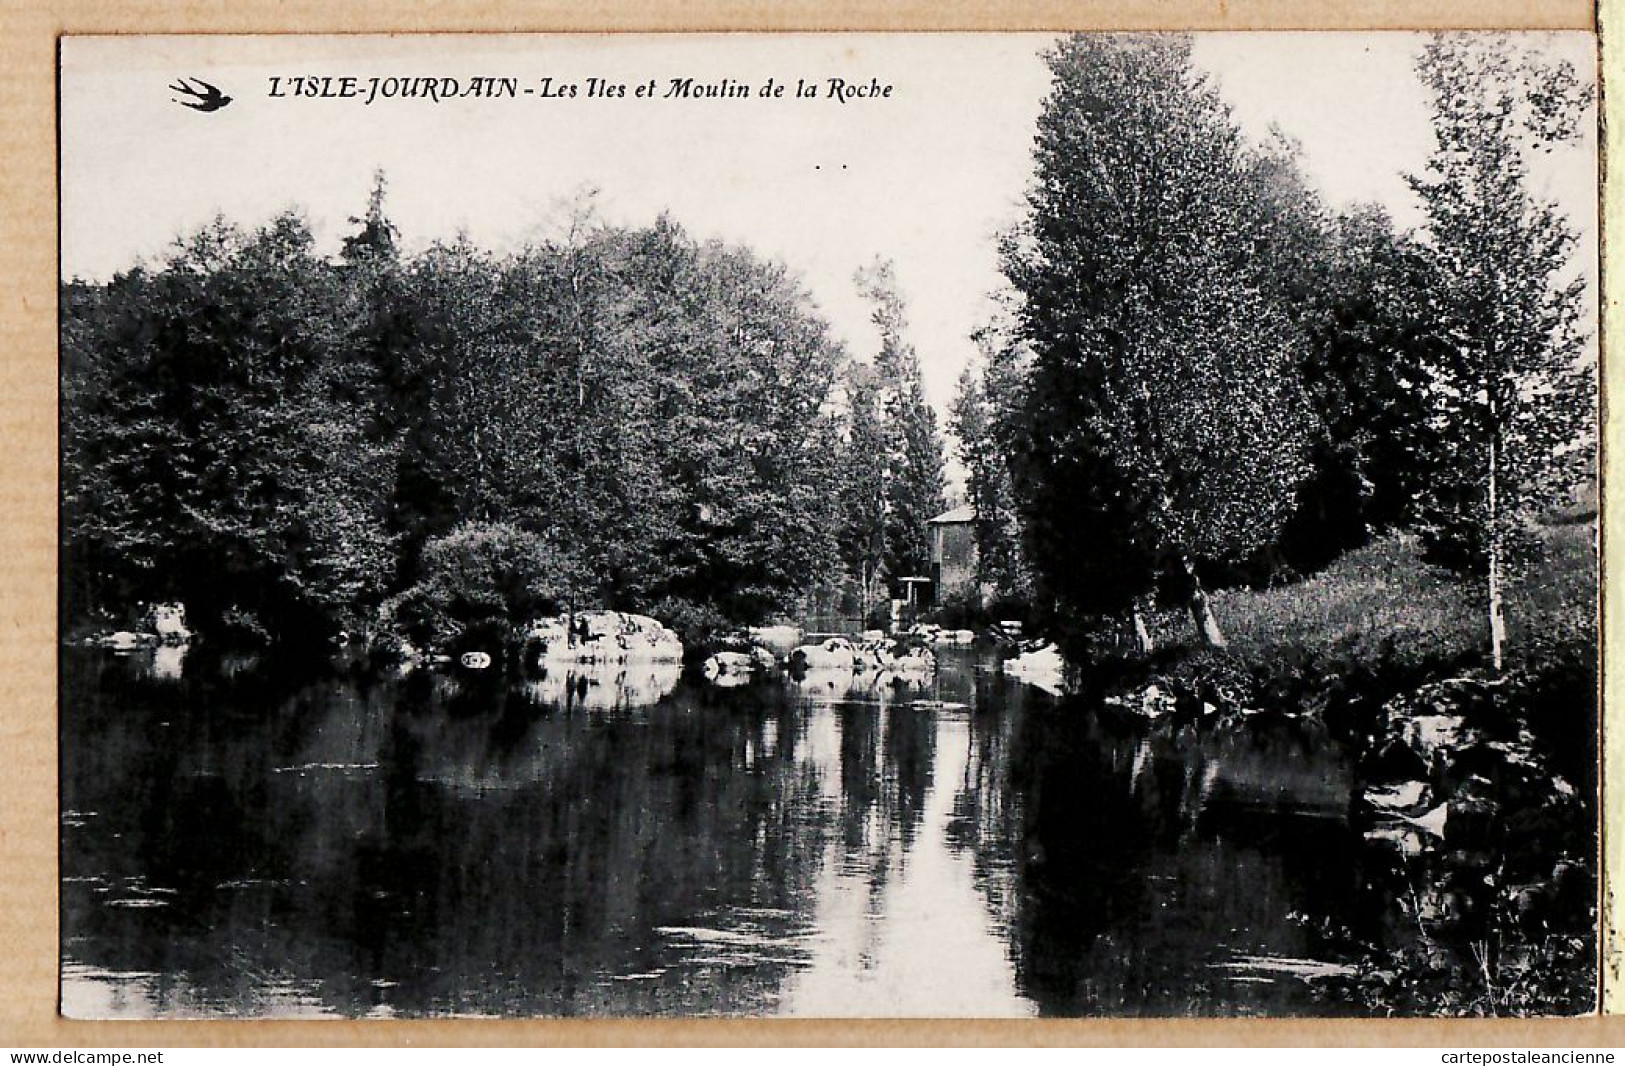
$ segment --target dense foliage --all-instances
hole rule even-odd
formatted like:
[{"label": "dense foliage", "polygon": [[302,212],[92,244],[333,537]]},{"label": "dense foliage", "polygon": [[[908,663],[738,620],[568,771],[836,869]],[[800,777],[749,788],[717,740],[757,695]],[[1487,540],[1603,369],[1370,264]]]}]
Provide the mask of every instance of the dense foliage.
[{"label": "dense foliage", "polygon": [[[1259,281],[1251,222],[1267,212],[1248,153],[1215,91],[1191,66],[1188,38],[1160,37],[1074,37],[1048,55],[1055,83],[1040,119],[1027,229],[1006,258],[1006,273],[1022,297],[1023,330],[1036,358],[1030,389],[1032,431],[1045,449],[1094,454],[1090,465],[1113,470],[1119,490],[1096,500],[1152,559],[1149,565],[1124,571],[1119,598],[1146,593],[1146,570],[1173,572],[1185,582],[1197,627],[1210,642],[1223,643],[1204,596],[1196,563],[1244,557],[1270,545],[1291,513],[1297,487],[1304,480],[1310,420],[1295,363],[1304,338],[1278,293]],[[1081,486],[1072,478],[1040,474],[1031,481],[1036,495],[1073,495]]]},{"label": "dense foliage", "polygon": [[995,511],[977,532],[991,569],[1014,573],[999,511],[1014,509],[1039,613],[1075,634],[1102,633],[1105,622],[1131,616],[1147,651],[1146,615],[1154,599],[1183,598],[1201,640],[1224,643],[1204,587],[1294,581],[1390,529],[1416,530],[1434,559],[1486,582],[1492,659],[1499,665],[1505,633],[1498,606],[1514,567],[1530,543],[1529,520],[1566,501],[1591,476],[1594,375],[1580,324],[1585,281],[1570,262],[1576,235],[1563,213],[1531,192],[1529,153],[1572,138],[1586,101],[1572,74],[1506,42],[1440,34],[1421,53],[1416,70],[1432,105],[1437,148],[1426,174],[1412,179],[1429,223],[1423,232],[1399,233],[1379,207],[1330,212],[1299,170],[1297,146],[1277,130],[1264,144],[1248,143],[1210,80],[1193,66],[1189,38],[1166,35],[1070,37],[1048,54],[1053,86],[1039,119],[1027,216],[1004,240],[1003,267],[1013,295],[1013,320],[985,332],[983,365],[963,379],[954,421],[974,502]]},{"label": "dense foliage", "polygon": [[404,259],[383,210],[381,185],[337,262],[322,259],[298,216],[286,215],[251,233],[219,222],[181,244],[160,267],[134,269],[103,285],[69,283],[62,294],[66,604],[73,619],[118,618],[143,600],[180,599],[203,629],[235,617],[276,636],[370,625],[379,616],[431,624],[580,604],[726,621],[756,620],[787,607],[836,557],[833,482],[842,462],[840,429],[827,404],[842,356],[786,271],[739,248],[693,241],[665,217],[646,229],[611,228],[581,210],[563,235],[499,258],[459,241]]},{"label": "dense foliage", "polygon": [[377,599],[390,582],[395,538],[388,515],[388,486],[376,473],[388,460],[391,446],[371,432],[371,366],[351,357],[350,296],[338,270],[317,260],[305,225],[289,215],[248,236],[218,222],[181,245],[161,270],[134,270],[103,286],[67,285],[63,297],[64,549],[70,613],[124,609],[142,600],[178,599],[203,616],[265,615],[296,626],[328,614],[341,620],[353,606]]}]

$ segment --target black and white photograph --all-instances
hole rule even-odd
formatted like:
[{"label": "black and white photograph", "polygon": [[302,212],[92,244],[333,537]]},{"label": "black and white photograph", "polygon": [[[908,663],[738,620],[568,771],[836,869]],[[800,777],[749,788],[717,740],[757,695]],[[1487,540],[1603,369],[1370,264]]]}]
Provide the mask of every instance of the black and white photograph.
[{"label": "black and white photograph", "polygon": [[1599,199],[1597,35],[1583,32],[68,35],[59,40],[59,1012],[72,1019],[1537,1017],[1594,1013],[1599,997]]}]

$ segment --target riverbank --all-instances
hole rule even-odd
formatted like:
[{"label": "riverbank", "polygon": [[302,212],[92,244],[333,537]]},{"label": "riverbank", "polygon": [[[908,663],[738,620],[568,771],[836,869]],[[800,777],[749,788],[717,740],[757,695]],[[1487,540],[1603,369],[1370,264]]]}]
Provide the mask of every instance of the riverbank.
[{"label": "riverbank", "polygon": [[[1319,833],[1335,834],[1340,886],[1279,910],[1280,921],[1305,923],[1302,938],[1282,936],[1281,957],[1314,957],[1323,966],[1304,979],[1330,1012],[1429,1014],[1550,1014],[1588,1011],[1595,993],[1597,728],[1594,528],[1584,522],[1544,528],[1545,552],[1511,592],[1509,666],[1500,679],[1486,669],[1482,624],[1470,588],[1421,561],[1413,543],[1395,537],[1350,554],[1310,580],[1289,587],[1216,593],[1215,612],[1231,643],[1221,652],[1191,644],[1174,613],[1153,620],[1163,647],[1150,659],[1091,664],[1055,705],[1041,698],[1029,719],[1050,773],[1070,780],[1098,763],[1128,772],[1130,792],[1162,778],[1133,771],[1151,750],[1221,752],[1224,767],[1210,769],[1206,756],[1168,763],[1200,800],[1178,810],[1197,835],[1212,791],[1239,812],[1264,803],[1295,810],[1313,794]],[[329,672],[366,685],[398,686],[407,704],[440,707],[459,722],[496,712],[515,730],[538,718],[536,708],[565,706],[614,713],[655,706],[680,689],[695,708],[768,697],[778,685],[746,685],[730,692],[674,661],[655,676],[612,674],[602,685],[564,671],[520,681],[508,670],[446,670],[386,671],[371,645],[353,640],[342,651],[347,668]],[[936,690],[870,702],[907,707],[909,716],[978,703],[989,691],[1021,703],[1045,685],[986,686],[1001,654],[980,642],[948,702]],[[1078,883],[1054,857],[1079,844],[1076,825],[1052,826],[1046,882],[1071,893]],[[288,668],[256,671],[255,689],[292,687],[307,656],[275,642],[264,654],[289,656]],[[163,645],[154,631],[150,680],[178,683],[186,645]],[[207,638],[200,676],[234,677],[224,641]],[[786,697],[849,702],[847,689],[786,685]],[[1256,857],[1226,854],[1227,884],[1254,877]],[[369,760],[322,753],[298,765],[362,765]],[[1106,763],[1086,758],[1101,738],[1114,736]],[[1097,782],[1091,805],[1124,802]],[[1176,855],[1194,844],[1183,837],[1168,845]]]},{"label": "riverbank", "polygon": [[1312,579],[1287,587],[1219,592],[1213,609],[1230,642],[1222,651],[1199,647],[1188,637],[1189,621],[1172,610],[1152,620],[1159,652],[1138,664],[1113,663],[1089,688],[1108,687],[1107,704],[1173,728],[1226,728],[1257,715],[1317,719],[1342,746],[1357,772],[1349,800],[1350,820],[1365,839],[1366,894],[1390,917],[1377,938],[1332,928],[1322,932],[1343,942],[1354,974],[1323,982],[1323,994],[1377,1013],[1520,1014],[1578,1013],[1592,1009],[1596,985],[1598,727],[1595,527],[1590,521],[1541,527],[1538,554],[1508,594],[1508,660],[1500,675],[1489,668],[1485,622],[1473,588],[1421,560],[1415,542],[1396,536],[1351,553]]}]

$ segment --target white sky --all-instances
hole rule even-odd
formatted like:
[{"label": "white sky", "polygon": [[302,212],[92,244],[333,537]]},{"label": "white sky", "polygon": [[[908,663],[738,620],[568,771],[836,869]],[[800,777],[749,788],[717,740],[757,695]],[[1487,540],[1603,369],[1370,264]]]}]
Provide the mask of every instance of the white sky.
[{"label": "white sky", "polygon": [[[376,166],[389,173],[388,211],[411,251],[464,230],[482,247],[508,249],[557,222],[561,198],[594,185],[608,221],[644,225],[665,208],[694,236],[745,243],[796,272],[850,351],[868,353],[875,336],[850,278],[878,253],[895,260],[930,398],[943,412],[973,347],[967,335],[988,318],[987,294],[999,285],[993,234],[1017,218],[1030,167],[1031,132],[1049,81],[1038,55],[1049,35],[935,35],[68,38],[62,42],[62,276],[99,279],[162,254],[175,237],[219,214],[253,225],[292,205],[304,210],[323,249],[334,252],[364,205]],[[1431,144],[1426,108],[1409,63],[1423,39],[1411,34],[1203,34],[1195,60],[1214,74],[1245,130],[1259,137],[1275,122],[1303,144],[1305,170],[1334,207],[1368,199],[1385,204],[1402,226],[1421,220],[1402,174],[1422,170]],[[876,78],[895,87],[889,100],[545,100],[375,101],[268,98],[272,75],[508,77],[629,83],[682,77],[743,82]],[[1592,142],[1546,158],[1539,179],[1588,236],[1585,270],[1595,278],[1596,157]],[[181,75],[205,78],[235,98],[224,110],[204,115],[176,105],[167,84]],[[1588,34],[1545,34],[1538,39],[1594,77],[1594,39]]]}]

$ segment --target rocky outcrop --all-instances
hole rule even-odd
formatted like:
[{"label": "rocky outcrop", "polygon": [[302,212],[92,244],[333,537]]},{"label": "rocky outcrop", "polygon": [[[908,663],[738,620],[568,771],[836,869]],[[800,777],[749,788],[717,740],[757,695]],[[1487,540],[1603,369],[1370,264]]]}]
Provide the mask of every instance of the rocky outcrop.
[{"label": "rocky outcrop", "polygon": [[1386,1009],[1425,1007],[1467,1013],[1546,1011],[1552,1003],[1585,1003],[1594,995],[1596,906],[1594,806],[1556,767],[1550,718],[1559,699],[1590,699],[1589,686],[1565,687],[1562,677],[1515,673],[1499,678],[1467,676],[1431,681],[1386,700],[1365,742],[1352,814],[1369,847],[1363,862],[1366,890],[1392,902],[1405,917],[1400,935],[1362,966],[1350,995]]},{"label": "rocky outcrop", "polygon": [[776,668],[777,662],[772,652],[760,647],[753,647],[746,651],[726,650],[715,653],[706,659],[701,669],[702,675],[706,680],[719,687],[734,687],[746,684],[757,677],[767,674]]},{"label": "rocky outcrop", "polygon": [[1271,704],[1264,698],[1252,676],[1243,663],[1219,651],[1204,651],[1179,658],[1152,675],[1139,687],[1104,699],[1107,705],[1149,720],[1168,718],[1180,722],[1200,721],[1229,726],[1267,711],[1285,718],[1300,717],[1300,711]]},{"label": "rocky outcrop", "polygon": [[752,644],[759,645],[778,655],[786,654],[801,643],[803,632],[797,625],[785,625],[753,627],[746,630],[747,641]]},{"label": "rocky outcrop", "polygon": [[794,673],[813,671],[845,672],[869,678],[878,683],[922,679],[934,674],[937,665],[934,653],[922,644],[888,639],[882,635],[854,641],[840,636],[830,637],[816,644],[804,645],[793,650],[786,658],[786,667]]},{"label": "rocky outcrop", "polygon": [[614,611],[586,611],[537,620],[523,631],[521,640],[527,662],[537,663],[589,663],[681,662],[685,648],[677,634],[650,616]]},{"label": "rocky outcrop", "polygon": [[186,612],[184,604],[173,602],[154,604],[148,609],[146,621],[148,628],[156,635],[160,643],[171,646],[185,644],[191,641],[193,634],[186,624]]},{"label": "rocky outcrop", "polygon": [[85,642],[117,651],[129,651],[157,646],[177,647],[189,645],[195,636],[186,623],[186,611],[183,603],[154,603],[143,612],[138,630],[119,630],[87,638]]},{"label": "rocky outcrop", "polygon": [[1521,823],[1563,819],[1560,810],[1577,803],[1575,788],[1546,765],[1531,734],[1512,709],[1520,705],[1516,680],[1461,677],[1433,682],[1388,701],[1364,767],[1368,783],[1360,798],[1372,826],[1367,836],[1415,855],[1443,846],[1474,851],[1524,843],[1507,837],[1519,835]]},{"label": "rocky outcrop", "polygon": [[948,629],[931,623],[920,623],[908,629],[906,635],[911,636],[930,644],[967,645],[975,642],[977,634],[971,629]]},{"label": "rocky outcrop", "polygon": [[157,636],[151,633],[140,633],[129,631],[116,631],[94,639],[92,642],[115,651],[131,651],[138,648],[154,646],[159,643]]},{"label": "rocky outcrop", "polygon": [[855,671],[857,661],[856,648],[848,638],[836,636],[827,638],[816,643],[798,646],[787,655],[785,661],[788,668],[794,671],[823,670]]}]

